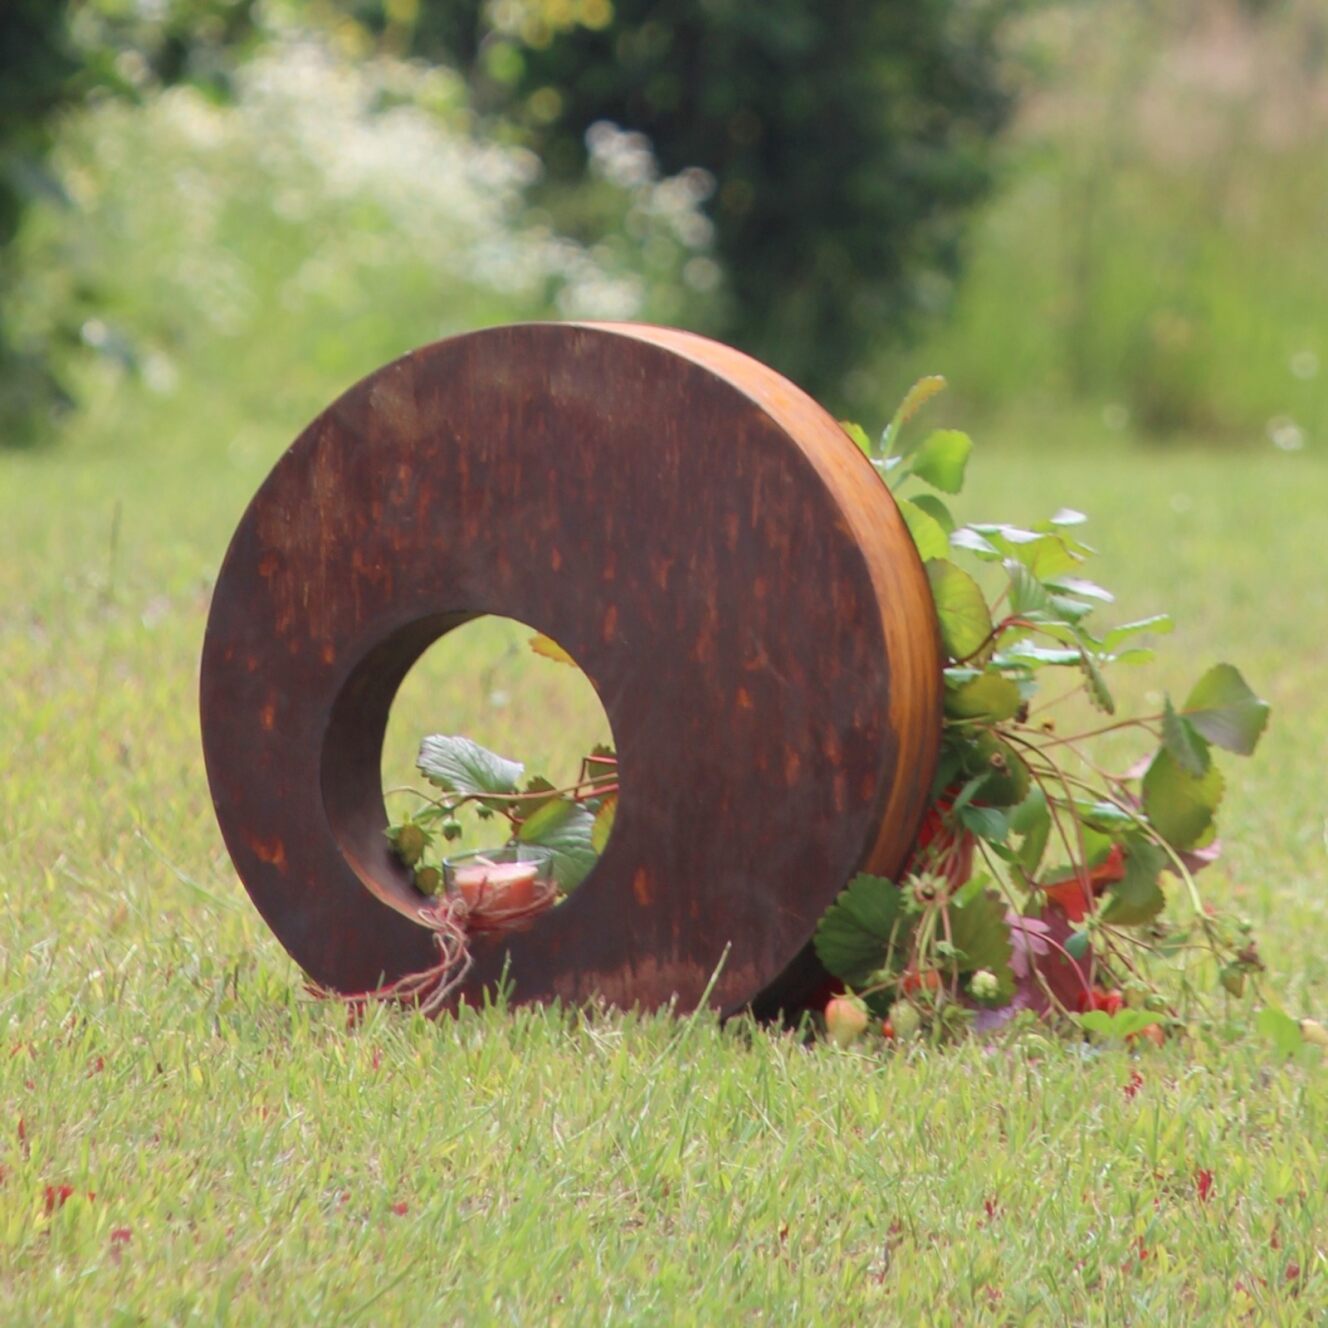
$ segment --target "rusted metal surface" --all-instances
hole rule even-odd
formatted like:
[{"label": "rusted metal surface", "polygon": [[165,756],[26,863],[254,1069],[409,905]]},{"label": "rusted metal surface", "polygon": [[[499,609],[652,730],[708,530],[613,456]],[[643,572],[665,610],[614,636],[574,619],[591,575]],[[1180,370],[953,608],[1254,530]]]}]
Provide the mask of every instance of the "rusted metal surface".
[{"label": "rusted metal surface", "polygon": [[556,324],[496,328],[425,347],[369,376],[313,422],[275,466],[243,517],[219,575],[204,647],[201,698],[204,750],[217,814],[236,869],[264,918],[311,979],[339,991],[364,990],[435,962],[429,931],[411,921],[420,899],[385,843],[379,760],[389,706],[406,671],[439,635],[481,613],[517,618],[565,645],[595,685],[616,736],[622,792],[613,835],[597,867],[572,897],[520,934],[478,943],[468,999],[508,971],[516,1000],[604,998],[620,1006],[696,1005],[727,945],[731,950],[709,999],[718,1010],[791,1008],[823,978],[808,948],[817,920],[854,870],[897,871],[912,841],[932,775],[940,726],[939,659],[931,597],[911,542],[884,487],[832,419],[786,379],[735,351],[687,333],[641,326]]}]

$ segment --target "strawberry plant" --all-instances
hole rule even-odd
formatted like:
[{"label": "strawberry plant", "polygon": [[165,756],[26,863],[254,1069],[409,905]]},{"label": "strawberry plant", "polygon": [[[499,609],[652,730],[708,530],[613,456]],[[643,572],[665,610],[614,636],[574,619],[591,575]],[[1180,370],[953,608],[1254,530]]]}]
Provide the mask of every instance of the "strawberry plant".
[{"label": "strawberry plant", "polygon": [[[1100,626],[1113,595],[1081,572],[1094,550],[1082,540],[1083,513],[1067,508],[1032,526],[956,522],[945,499],[961,492],[972,444],[964,433],[943,429],[911,441],[904,428],[944,381],[935,377],[917,383],[876,442],[854,423],[844,427],[891,490],[923,560],[934,599],[944,658],[944,723],[931,803],[915,848],[897,882],[862,874],[851,881],[822,919],[814,940],[821,961],[850,991],[899,1029],[938,1034],[1000,1026],[1021,1012],[1072,1019],[1090,1035],[1133,1037],[1191,1016],[1210,993],[1239,998],[1263,968],[1248,923],[1216,912],[1200,895],[1195,875],[1218,856],[1216,817],[1225,786],[1215,753],[1252,754],[1270,711],[1231,664],[1215,664],[1182,696],[1143,716],[1120,716],[1110,682],[1118,668],[1150,660],[1149,638],[1172,630],[1165,616]],[[1100,754],[1107,737],[1138,739],[1137,759],[1117,771]]]}]

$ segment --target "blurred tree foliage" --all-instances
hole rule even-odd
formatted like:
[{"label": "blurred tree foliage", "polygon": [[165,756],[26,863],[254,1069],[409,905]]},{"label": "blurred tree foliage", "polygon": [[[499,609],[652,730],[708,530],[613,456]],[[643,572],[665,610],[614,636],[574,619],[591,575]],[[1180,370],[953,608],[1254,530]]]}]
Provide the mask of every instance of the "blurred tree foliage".
[{"label": "blurred tree foliage", "polygon": [[64,399],[58,384],[39,356],[27,354],[13,344],[5,324],[6,292],[12,278],[7,261],[9,247],[19,227],[26,200],[41,192],[60,193],[41,166],[49,145],[53,115],[68,97],[80,65],[68,37],[63,9],[44,0],[15,0],[0,20],[0,429],[7,435],[31,415],[42,401],[53,402]]},{"label": "blurred tree foliage", "polygon": [[547,165],[549,201],[585,174],[587,128],[601,119],[647,134],[665,173],[701,166],[717,180],[709,209],[727,282],[726,316],[715,330],[829,399],[844,399],[844,371],[861,361],[865,345],[904,331],[918,313],[942,304],[959,257],[963,215],[991,184],[989,144],[1011,111],[996,40],[1020,3],[1009,0],[764,0],[351,0],[352,13],[386,38],[426,58],[448,58],[470,68],[477,102],[524,128]]},{"label": "blurred tree foliage", "polygon": [[[93,95],[139,97],[147,88],[189,80],[224,96],[229,72],[254,35],[255,0],[158,0],[150,5],[128,0],[5,0],[0,6],[0,293],[14,282],[12,245],[27,207],[39,197],[67,205],[60,181],[45,165],[61,111]],[[24,346],[5,321],[5,301],[0,298],[0,442],[24,441],[49,409],[70,401],[55,366],[54,345]],[[60,339],[75,340],[78,309],[71,309]],[[96,304],[96,291],[82,291],[80,301]]]},{"label": "blurred tree foliage", "polygon": [[[42,192],[58,197],[59,183],[42,165],[60,109],[92,95],[139,96],[155,87],[186,80],[224,98],[230,71],[273,22],[320,27],[358,44],[462,68],[469,78],[474,104],[497,136],[530,142],[547,164],[542,198],[559,228],[590,240],[598,221],[594,188],[586,189],[589,128],[603,120],[646,135],[666,176],[700,166],[716,181],[708,207],[725,286],[707,330],[732,340],[831,400],[844,400],[845,372],[884,336],[903,332],[917,313],[943,304],[958,259],[963,215],[990,183],[989,144],[1009,112],[996,43],[1003,24],[1026,0],[772,0],[759,5],[737,0],[263,0],[9,0],[0,7],[0,283],[12,278],[12,241],[26,203]],[[0,436],[13,437],[15,418],[32,412],[34,383],[51,399],[58,395],[48,347],[17,348],[0,321]],[[3,374],[24,353],[39,373]],[[695,269],[697,291],[709,291],[714,271]]]}]

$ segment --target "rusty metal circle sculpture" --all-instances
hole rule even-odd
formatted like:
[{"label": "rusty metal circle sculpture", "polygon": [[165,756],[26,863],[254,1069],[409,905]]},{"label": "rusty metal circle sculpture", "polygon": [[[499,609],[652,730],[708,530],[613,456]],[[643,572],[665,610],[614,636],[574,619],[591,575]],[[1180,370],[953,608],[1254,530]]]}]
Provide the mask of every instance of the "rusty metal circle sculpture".
[{"label": "rusty metal circle sculpture", "polygon": [[314,982],[345,993],[371,988],[434,963],[431,933],[415,919],[421,898],[387,845],[379,761],[388,712],[401,680],[424,650],[448,630],[485,613],[519,619],[565,645],[598,691],[616,737],[622,790],[613,836],[585,884],[528,930],[478,945],[464,1000],[507,976],[515,1001],[601,998],[622,1007],[695,1006],[706,995],[717,1010],[793,1008],[822,978],[809,943],[819,917],[855,870],[895,874],[910,849],[933,772],[940,725],[940,671],[934,614],[923,568],[887,491],[833,419],[796,387],[747,356],[692,334],[645,326],[538,324],[490,329],[425,347],[365,378],[313,422],[278,462],[242,517],[218,577],[203,650],[200,709],[207,771],[222,832],[240,878],[274,933]]}]

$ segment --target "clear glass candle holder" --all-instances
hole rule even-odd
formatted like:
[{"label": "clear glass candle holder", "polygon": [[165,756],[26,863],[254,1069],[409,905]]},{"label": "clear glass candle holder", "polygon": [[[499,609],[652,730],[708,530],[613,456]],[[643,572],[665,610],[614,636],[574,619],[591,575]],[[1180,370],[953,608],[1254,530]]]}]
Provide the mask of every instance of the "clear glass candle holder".
[{"label": "clear glass candle holder", "polygon": [[492,911],[520,911],[531,907],[553,884],[551,850],[539,846],[514,844],[498,848],[479,850],[446,859],[443,864],[444,888],[448,894],[459,895],[471,909],[481,908]]}]

